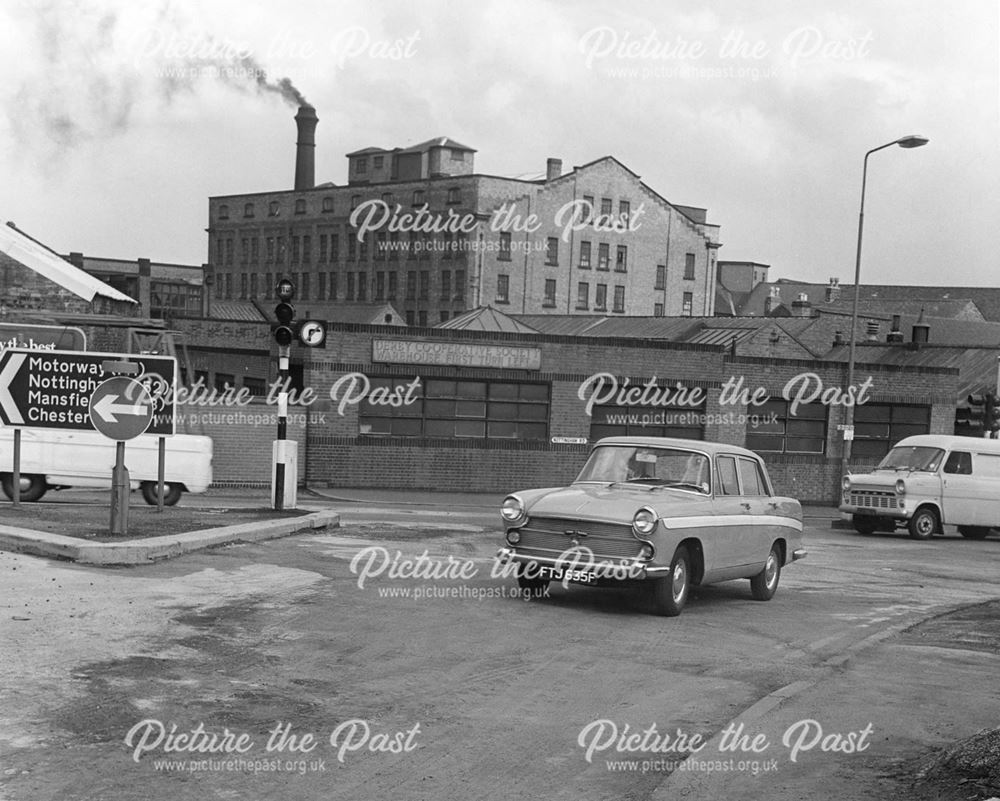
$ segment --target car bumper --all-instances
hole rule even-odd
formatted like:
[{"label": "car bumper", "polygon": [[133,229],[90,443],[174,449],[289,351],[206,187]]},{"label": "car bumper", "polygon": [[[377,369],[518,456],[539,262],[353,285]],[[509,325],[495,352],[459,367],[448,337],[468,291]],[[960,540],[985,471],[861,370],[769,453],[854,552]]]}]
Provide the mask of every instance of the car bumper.
[{"label": "car bumper", "polygon": [[588,563],[560,556],[550,557],[532,554],[518,553],[516,549],[511,547],[501,547],[496,554],[497,561],[501,564],[518,564],[541,568],[546,568],[550,571],[575,571],[594,574],[597,580],[643,580],[660,578],[670,574],[670,565],[656,565],[636,559],[629,560],[607,561],[596,560]]}]

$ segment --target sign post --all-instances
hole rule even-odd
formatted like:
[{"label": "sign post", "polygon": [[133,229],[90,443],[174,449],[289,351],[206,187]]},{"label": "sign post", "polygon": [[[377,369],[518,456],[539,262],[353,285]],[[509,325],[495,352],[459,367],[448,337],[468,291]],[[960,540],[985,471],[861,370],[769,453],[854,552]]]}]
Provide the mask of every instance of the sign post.
[{"label": "sign post", "polygon": [[105,380],[95,388],[90,398],[90,417],[95,430],[116,441],[116,459],[112,474],[110,533],[114,535],[127,535],[130,486],[129,473],[125,464],[125,441],[137,437],[149,428],[153,415],[153,400],[145,386],[132,378],[118,376]]}]

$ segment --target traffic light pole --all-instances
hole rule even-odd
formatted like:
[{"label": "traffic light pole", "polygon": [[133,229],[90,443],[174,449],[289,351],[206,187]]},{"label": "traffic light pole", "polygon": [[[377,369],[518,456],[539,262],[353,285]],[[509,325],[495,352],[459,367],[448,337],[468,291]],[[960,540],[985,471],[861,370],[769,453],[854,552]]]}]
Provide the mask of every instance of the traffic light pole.
[{"label": "traffic light pole", "polygon": [[287,388],[289,368],[290,350],[289,346],[279,346],[279,360],[278,379],[280,389],[277,400],[277,460],[275,466],[275,488],[274,509],[280,511],[284,510],[286,453],[284,444],[287,440],[287,425],[288,395]]}]

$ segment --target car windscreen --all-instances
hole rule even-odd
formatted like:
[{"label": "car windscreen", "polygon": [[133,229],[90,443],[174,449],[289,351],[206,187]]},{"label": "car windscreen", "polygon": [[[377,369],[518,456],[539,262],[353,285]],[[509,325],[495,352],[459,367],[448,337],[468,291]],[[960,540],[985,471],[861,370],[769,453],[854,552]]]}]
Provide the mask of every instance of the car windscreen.
[{"label": "car windscreen", "polygon": [[944,452],[942,449],[929,446],[898,446],[891,449],[875,469],[922,471],[935,471],[939,465]]},{"label": "car windscreen", "polygon": [[709,460],[704,454],[681,449],[626,445],[608,445],[598,447],[592,452],[577,480],[581,482],[634,483],[675,487],[705,493],[710,492],[710,477]]}]

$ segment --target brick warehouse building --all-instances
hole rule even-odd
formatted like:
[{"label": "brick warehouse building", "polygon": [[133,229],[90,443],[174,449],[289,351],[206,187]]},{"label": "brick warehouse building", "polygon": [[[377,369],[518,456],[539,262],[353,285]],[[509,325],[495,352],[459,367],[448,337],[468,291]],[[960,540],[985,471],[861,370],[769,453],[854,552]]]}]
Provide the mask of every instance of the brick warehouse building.
[{"label": "brick warehouse building", "polygon": [[[294,189],[209,198],[209,249],[206,281],[215,300],[270,300],[273,286],[282,274],[297,282],[299,305],[313,317],[334,316],[332,309],[342,301],[389,301],[403,313],[408,324],[423,327],[437,324],[471,308],[493,303],[513,313],[580,313],[636,315],[712,315],[714,308],[718,227],[707,222],[705,209],[671,204],[611,156],[602,158],[563,174],[561,160],[548,159],[544,179],[526,180],[476,174],[473,149],[447,138],[434,139],[409,148],[367,148],[348,154],[348,184],[314,184],[315,110],[303,106],[295,118],[299,126]],[[451,224],[436,232],[390,230],[392,218],[423,210],[426,219]],[[350,223],[352,211],[357,210],[373,225],[360,233]]]}]

